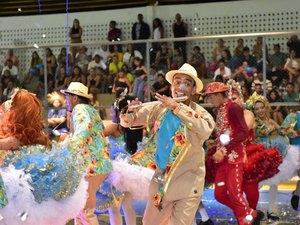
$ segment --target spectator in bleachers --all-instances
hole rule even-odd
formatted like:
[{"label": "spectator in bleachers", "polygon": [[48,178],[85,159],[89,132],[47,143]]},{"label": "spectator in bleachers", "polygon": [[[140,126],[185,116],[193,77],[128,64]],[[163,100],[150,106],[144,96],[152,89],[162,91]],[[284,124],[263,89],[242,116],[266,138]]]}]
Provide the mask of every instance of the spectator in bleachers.
[{"label": "spectator in bleachers", "polygon": [[289,39],[287,43],[288,49],[289,47],[289,52],[291,52],[291,50],[294,50],[296,54],[297,57],[300,57],[300,41],[297,35],[292,35]]},{"label": "spectator in bleachers", "polygon": [[254,92],[258,94],[256,95],[263,95],[263,90],[262,85],[263,83],[261,81],[257,80],[255,81],[253,81],[252,86],[252,90],[253,92],[251,93],[255,93]]},{"label": "spectator in bleachers", "polygon": [[287,57],[286,54],[282,53],[280,50],[280,45],[278,44],[274,44],[273,48],[274,54],[271,54],[270,56],[268,73],[267,74],[267,78],[271,80],[273,84],[274,85],[278,87],[283,77],[288,77],[288,75],[286,71],[284,70],[284,66],[286,62]]},{"label": "spectator in bleachers", "polygon": [[158,69],[159,70],[167,71],[170,67],[171,59],[173,54],[172,50],[168,45],[168,43],[164,42],[162,42],[160,47],[156,54],[155,63]]},{"label": "spectator in bleachers", "polygon": [[252,49],[252,55],[256,58],[258,58],[263,55],[262,51],[263,51],[262,41],[263,41],[261,36],[257,37],[255,41],[256,41]]},{"label": "spectator in bleachers", "polygon": [[137,57],[135,57],[134,60],[135,68],[134,72],[135,78],[133,86],[133,96],[139,99],[139,100],[143,102],[144,100],[144,91],[145,85],[147,78],[147,72],[146,68],[142,63],[141,59]]},{"label": "spectator in bleachers", "polygon": [[[284,107],[280,106],[271,106],[270,109],[271,118],[277,123],[280,125],[281,125],[286,115],[287,115],[285,111]],[[283,102],[283,101],[276,89],[273,89],[268,93],[267,98],[270,104],[271,103],[278,103]]]},{"label": "spectator in bleachers", "polygon": [[67,123],[67,111],[65,107],[65,96],[55,91],[56,92],[49,93],[48,96],[48,102],[51,108],[48,113],[47,120],[49,126],[48,126],[47,130],[51,138],[55,138],[53,130],[54,132],[55,130],[56,135],[60,136],[62,134],[68,134],[69,128],[68,130]]},{"label": "spectator in bleachers", "polygon": [[3,62],[4,66],[7,66],[7,60],[9,60],[9,58],[12,62],[14,66],[19,67],[19,62],[18,58],[14,53],[13,49],[9,49],[6,56],[4,57]]},{"label": "spectator in bleachers", "polygon": [[118,28],[115,26],[117,25],[116,21],[112,20],[111,22],[110,20],[109,26],[109,30],[107,38],[110,41],[120,41],[121,39],[122,31]]},{"label": "spectator in bleachers", "polygon": [[6,66],[4,66],[1,74],[3,77],[4,71],[9,70],[11,75],[14,79],[19,79],[19,76],[18,69],[14,64],[13,66],[13,61],[10,59],[9,58],[6,62]]},{"label": "spectator in bleachers", "polygon": [[89,76],[87,78],[87,86],[89,90],[89,92],[91,92],[100,93],[101,91],[101,77],[100,75],[96,73],[96,67],[95,69],[94,67],[89,69]]},{"label": "spectator in bleachers", "polygon": [[273,71],[283,69],[284,66],[286,62],[287,56],[286,54],[281,52],[280,45],[281,44],[275,44],[274,43],[273,48],[274,53],[270,55],[270,62],[269,66],[271,67]]},{"label": "spectator in bleachers", "polygon": [[151,101],[155,101],[156,100],[155,96],[157,92],[158,93],[161,95],[170,96],[170,83],[165,79],[165,75],[161,73],[158,73],[157,76],[157,80],[151,87]]},{"label": "spectator in bleachers", "polygon": [[155,64],[152,64],[150,67],[150,69],[148,75],[147,82],[149,79],[150,85],[151,87],[157,80],[157,75],[160,73],[164,74],[163,71],[159,70],[161,71],[157,71],[157,66],[156,68]]},{"label": "spectator in bleachers", "polygon": [[256,67],[257,66],[257,62],[256,58],[252,55],[251,56],[249,47],[245,46],[247,47],[244,47],[242,59],[241,63],[242,62],[246,61],[248,62],[248,66],[252,67]]},{"label": "spectator in bleachers", "polygon": [[[109,30],[108,35],[107,37],[108,41],[119,41],[121,40],[122,32],[119,28],[116,27],[117,24],[116,21],[112,20],[111,22],[110,20],[109,26]],[[109,51],[112,52],[113,52],[114,48],[111,44],[109,47]]]},{"label": "spectator in bleachers", "polygon": [[24,80],[24,84],[27,84],[31,82],[33,76],[39,76],[40,67],[43,65],[43,62],[39,55],[37,51],[34,51],[32,54],[30,66],[30,68]]},{"label": "spectator in bleachers", "polygon": [[74,66],[71,78],[71,82],[80,82],[84,84],[85,85],[87,80],[87,76],[83,74],[80,67],[78,66]]},{"label": "spectator in bleachers", "polygon": [[243,101],[245,102],[249,99],[250,95],[250,93],[247,87],[243,86],[241,86],[241,90],[243,97]]},{"label": "spectator in bleachers", "polygon": [[128,93],[131,93],[132,91],[132,86],[130,82],[127,78],[125,73],[121,70],[118,73],[118,74],[115,79],[113,84],[112,93],[115,93],[116,98],[119,98],[121,93],[126,89],[127,89]]},{"label": "spectator in bleachers", "polygon": [[[174,37],[177,38],[186,37],[188,33],[188,27],[186,23],[184,22],[183,21],[180,14],[178,12],[175,17],[176,20],[174,24],[173,22],[172,28]],[[175,41],[174,44],[174,49],[180,49],[181,52],[183,56],[185,62],[187,61],[186,46],[186,42],[184,41]]]},{"label": "spectator in bleachers", "polygon": [[173,55],[171,59],[171,62],[170,69],[173,70],[179,69],[184,63],[184,58],[180,49],[179,48],[175,48],[174,51]]},{"label": "spectator in bleachers", "polygon": [[240,37],[237,41],[238,44],[237,45],[233,53],[234,55],[235,56],[239,58],[241,58],[243,56],[244,46],[244,40],[241,38]]},{"label": "spectator in bleachers", "polygon": [[91,68],[103,68],[101,69],[106,70],[107,68],[107,66],[102,59],[100,55],[96,54],[94,57],[93,61],[91,61],[88,65],[88,70],[89,72]]},{"label": "spectator in bleachers", "polygon": [[[82,41],[81,37],[83,33],[83,30],[78,19],[74,19],[73,21],[73,25],[70,30],[69,33],[70,39],[70,43],[82,43]],[[75,61],[75,58],[78,51],[78,47],[76,46],[70,48],[72,57],[72,60]]]},{"label": "spectator in bleachers", "polygon": [[73,66],[73,57],[69,52],[68,55],[68,68],[67,65],[67,49],[65,47],[61,48],[61,49],[60,53],[57,58],[58,65],[56,69],[55,77],[57,78],[59,75],[60,69],[61,67],[65,67],[66,69],[66,75],[71,75],[71,70]]},{"label": "spectator in bleachers", "polygon": [[[283,101],[286,102],[298,102],[299,96],[299,94],[297,90],[296,92],[295,84],[291,82],[289,82],[286,87],[286,92],[287,92],[283,97]],[[294,111],[297,110],[297,106],[288,106],[287,108],[286,106],[286,111],[288,114],[292,112],[296,112]]]},{"label": "spectator in bleachers", "polygon": [[[44,86],[45,80],[44,71],[44,67],[43,65],[40,69],[39,75],[39,79],[38,83],[36,87],[35,93],[39,99],[42,99],[44,97],[45,91],[45,84]],[[47,87],[48,93],[54,91],[55,80],[55,76],[47,71]]]},{"label": "spectator in bleachers", "polygon": [[289,58],[287,60],[284,66],[284,69],[288,72],[289,78],[289,82],[294,82],[296,77],[299,75],[300,67],[300,58],[296,56],[296,51],[292,49],[290,52]]},{"label": "spectator in bleachers", "polygon": [[83,74],[87,75],[88,65],[90,61],[89,58],[90,58],[88,54],[87,53],[87,48],[84,46],[80,46],[77,53],[75,57],[75,65],[79,67],[81,70]]},{"label": "spectator in bleachers", "polygon": [[14,79],[9,70],[5,70],[2,75],[1,78],[1,88],[0,93],[2,94],[3,91],[7,86],[9,80]]},{"label": "spectator in bleachers", "polygon": [[222,57],[222,53],[225,49],[229,49],[223,44],[225,43],[223,39],[218,39],[217,44],[217,46],[213,49],[211,62],[210,63],[210,67],[209,69],[211,73],[215,73],[213,72],[217,69],[218,63],[218,62]]},{"label": "spectator in bleachers", "polygon": [[[263,79],[263,74],[262,70],[256,69],[255,67],[254,72],[254,79],[252,85],[252,91],[256,91],[259,95],[263,95],[262,91]],[[272,90],[272,86],[273,86],[271,81],[267,79],[266,80],[266,89],[267,93]],[[259,89],[259,93],[257,92]],[[259,86],[261,87],[258,87]]]},{"label": "spectator in bleachers", "polygon": [[71,76],[67,76],[66,71],[66,67],[62,66],[61,65],[60,70],[56,79],[55,80],[55,90],[58,91],[62,90],[67,88],[71,82]]},{"label": "spectator in bleachers", "polygon": [[223,79],[223,80],[227,80],[231,78],[231,71],[227,66],[226,68],[224,60],[221,59],[219,62],[219,65],[217,69],[214,74],[214,78],[213,78],[216,82],[216,79],[217,75],[221,75]]},{"label": "spectator in bleachers", "polygon": [[101,45],[101,46],[100,50],[96,50],[93,55],[93,59],[95,56],[95,55],[99,55],[102,59],[105,64],[108,64],[109,63],[111,59],[110,56],[111,54],[109,50],[108,49],[107,45]]},{"label": "spectator in bleachers", "polygon": [[2,102],[4,102],[9,99],[10,99],[13,94],[14,94],[16,85],[15,80],[12,78],[11,78],[8,80],[7,87],[4,89],[2,97]]},{"label": "spectator in bleachers", "polygon": [[113,50],[110,56],[110,58],[114,58],[112,57],[117,56],[119,61],[122,62],[123,62],[123,57],[124,55],[121,49],[119,49],[117,45],[113,45]]},{"label": "spectator in bleachers", "polygon": [[130,69],[130,71],[133,67],[133,65],[134,57],[138,57],[143,60],[143,57],[141,53],[137,50],[135,50],[133,45],[132,44],[128,44],[127,46],[127,50],[124,54],[123,56],[123,60],[124,64],[126,64]]},{"label": "spectator in bleachers", "polygon": [[215,76],[214,79],[215,82],[219,82],[226,83],[226,81],[223,77],[223,76],[219,74]]},{"label": "spectator in bleachers", "polygon": [[232,78],[241,84],[241,86],[245,86],[248,90],[249,93],[251,93],[252,82],[254,78],[254,76],[253,78],[254,72],[253,67],[251,67],[249,66],[247,61],[243,61],[242,67],[241,65],[232,75]]},{"label": "spectator in bleachers", "polygon": [[289,79],[285,77],[283,77],[281,82],[278,88],[278,92],[282,99],[283,97],[283,96],[287,94],[286,89],[287,84],[289,83]]},{"label": "spectator in bleachers", "polygon": [[132,86],[135,78],[134,75],[130,72],[127,65],[126,64],[123,64],[122,68],[121,66],[121,69],[124,73],[129,81],[130,81],[130,82]]},{"label": "spectator in bleachers", "polygon": [[47,63],[46,61],[47,65],[47,73],[53,76],[55,76],[56,69],[57,65],[57,60],[55,56],[53,54],[52,50],[50,48],[46,48],[46,57]]},{"label": "spectator in bleachers", "polygon": [[[143,21],[143,19],[144,19],[142,14],[138,14],[137,18],[138,20],[138,22],[134,23],[131,32],[132,40],[142,40],[149,39],[150,37],[150,28],[148,24]],[[141,52],[142,55],[144,59],[146,55],[146,43],[138,43],[136,44],[135,44],[134,48],[140,52]]]},{"label": "spectator in bleachers", "polygon": [[164,28],[162,24],[162,22],[159,18],[155,18],[153,21],[153,39],[156,40],[164,38]]},{"label": "spectator in bleachers", "polygon": [[206,71],[206,61],[205,57],[203,53],[201,53],[201,50],[199,46],[195,46],[193,49],[193,53],[192,54],[189,58],[188,63],[192,65],[196,70],[199,78],[201,78],[205,75]]},{"label": "spectator in bleachers", "polygon": [[89,94],[93,97],[92,98],[90,102],[91,105],[97,109],[100,115],[100,117],[103,121],[104,120],[106,116],[105,109],[100,107],[102,105],[100,101],[99,100],[97,94],[98,96],[97,92],[92,92]]},{"label": "spectator in bleachers", "polygon": [[230,68],[232,72],[233,71],[236,71],[234,70],[240,66],[240,59],[234,60],[229,49],[226,49],[222,51],[222,58],[221,58],[224,62],[226,67]]},{"label": "spectator in bleachers", "polygon": [[118,73],[118,72],[122,67],[124,63],[121,60],[120,62],[118,56],[114,56],[111,63],[109,65],[109,73],[108,78],[107,82],[108,80],[108,85],[112,87],[113,83],[114,80]]}]

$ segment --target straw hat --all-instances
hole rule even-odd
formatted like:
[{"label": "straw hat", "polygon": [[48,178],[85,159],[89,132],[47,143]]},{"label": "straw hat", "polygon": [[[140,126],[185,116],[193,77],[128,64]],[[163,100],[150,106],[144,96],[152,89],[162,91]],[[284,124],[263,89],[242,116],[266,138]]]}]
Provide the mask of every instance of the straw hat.
[{"label": "straw hat", "polygon": [[91,99],[91,95],[88,94],[88,87],[87,87],[81,83],[79,82],[71,82],[67,89],[68,90],[61,90],[60,92],[64,94],[65,95],[69,93],[70,94],[71,94],[83,97],[89,99]]},{"label": "straw hat", "polygon": [[196,92],[199,93],[200,93],[203,87],[203,83],[202,82],[197,76],[197,72],[194,67],[187,63],[185,63],[177,70],[173,70],[169,71],[166,75],[166,80],[170,83],[172,84],[173,79],[174,75],[179,74],[184,74],[190,76],[195,81],[196,85]]},{"label": "straw hat", "polygon": [[205,89],[204,95],[216,93],[227,92],[229,90],[227,86],[224,83],[220,82],[214,82],[207,84],[207,85]]}]

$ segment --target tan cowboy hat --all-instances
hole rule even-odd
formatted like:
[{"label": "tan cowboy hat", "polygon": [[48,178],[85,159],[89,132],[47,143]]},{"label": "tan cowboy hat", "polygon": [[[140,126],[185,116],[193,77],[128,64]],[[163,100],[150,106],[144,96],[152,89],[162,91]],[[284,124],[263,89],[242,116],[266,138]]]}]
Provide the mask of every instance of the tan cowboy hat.
[{"label": "tan cowboy hat", "polygon": [[91,95],[88,94],[88,87],[87,87],[83,84],[79,82],[71,82],[67,89],[68,90],[61,90],[59,91],[65,95],[69,93],[70,94],[71,94],[83,97],[89,99],[91,99]]},{"label": "tan cowboy hat", "polygon": [[184,74],[190,76],[195,81],[196,85],[196,92],[199,93],[200,93],[203,88],[203,84],[201,80],[197,77],[197,72],[194,67],[187,63],[185,63],[177,70],[173,70],[169,71],[166,75],[166,79],[171,85],[173,80],[174,75],[179,74]]}]

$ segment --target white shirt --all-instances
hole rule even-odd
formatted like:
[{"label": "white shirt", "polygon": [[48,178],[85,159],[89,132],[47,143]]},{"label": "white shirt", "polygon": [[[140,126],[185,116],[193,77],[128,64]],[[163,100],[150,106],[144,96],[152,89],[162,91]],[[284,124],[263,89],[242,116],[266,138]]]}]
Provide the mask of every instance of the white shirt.
[{"label": "white shirt", "polygon": [[[225,74],[223,75],[226,75],[229,79],[231,76],[231,70],[227,67],[225,67],[224,70],[225,70]],[[218,74],[219,76],[220,74],[220,68],[219,68],[215,71],[214,76],[213,80],[214,79],[215,80]]]},{"label": "white shirt", "polygon": [[158,40],[156,39],[161,39],[161,35],[162,37],[159,27],[158,27],[154,29],[153,34],[153,39]]},{"label": "white shirt", "polygon": [[95,51],[93,55],[93,57],[94,59],[95,55],[97,55],[97,54],[102,57],[103,62],[106,63],[107,63],[107,60],[109,56],[111,53],[110,54],[109,50],[105,51],[102,49]]},{"label": "white shirt", "polygon": [[[131,57],[131,54],[128,52],[126,52],[123,57],[123,61],[125,64],[129,64],[129,61]],[[143,59],[143,57],[141,53],[139,51],[135,50],[134,51],[134,57],[140,57],[138,58]]]},{"label": "white shirt", "polygon": [[107,69],[107,65],[105,64],[103,60],[100,60],[99,64],[98,62],[97,64],[94,60],[92,61],[88,64],[88,70],[91,70],[89,69],[98,67],[103,68],[101,69],[105,70]]},{"label": "white shirt", "polygon": [[9,70],[12,76],[16,76],[16,74],[19,79],[18,70],[18,68],[17,67],[13,65],[11,69],[10,70],[8,66],[4,66],[2,72],[1,76],[2,75],[3,75],[5,70]]}]

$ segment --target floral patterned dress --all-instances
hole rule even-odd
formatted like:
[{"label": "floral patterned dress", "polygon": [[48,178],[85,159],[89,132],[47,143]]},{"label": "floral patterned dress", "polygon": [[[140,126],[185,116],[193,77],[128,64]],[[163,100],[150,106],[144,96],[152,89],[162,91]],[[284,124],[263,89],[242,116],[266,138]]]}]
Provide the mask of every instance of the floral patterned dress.
[{"label": "floral patterned dress", "polygon": [[85,176],[94,176],[102,174],[109,174],[112,170],[112,165],[110,159],[107,143],[104,134],[104,127],[101,119],[97,110],[93,107],[89,105],[85,104],[79,104],[74,107],[72,114],[71,120],[73,131],[73,136],[74,140],[79,144],[80,151],[83,156],[83,167],[85,170]]}]

